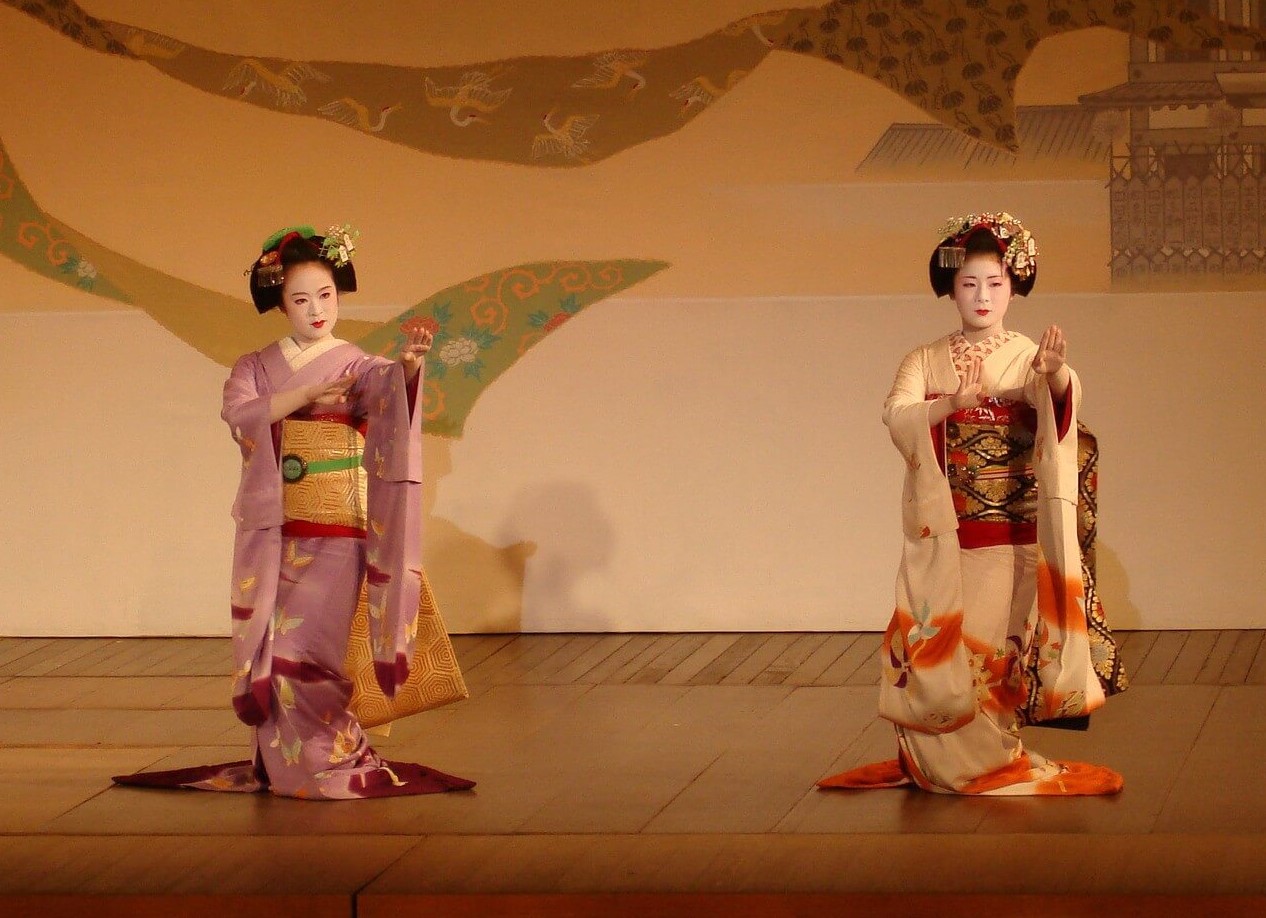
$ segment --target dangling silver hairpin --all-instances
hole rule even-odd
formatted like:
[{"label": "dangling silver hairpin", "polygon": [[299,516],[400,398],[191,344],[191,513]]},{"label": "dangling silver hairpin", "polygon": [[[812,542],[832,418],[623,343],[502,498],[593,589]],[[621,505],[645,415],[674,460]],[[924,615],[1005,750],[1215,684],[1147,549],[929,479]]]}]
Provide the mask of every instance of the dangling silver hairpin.
[{"label": "dangling silver hairpin", "polygon": [[274,250],[265,253],[260,257],[253,267],[256,277],[256,285],[261,288],[267,288],[281,285],[284,281],[284,269],[279,252]]}]

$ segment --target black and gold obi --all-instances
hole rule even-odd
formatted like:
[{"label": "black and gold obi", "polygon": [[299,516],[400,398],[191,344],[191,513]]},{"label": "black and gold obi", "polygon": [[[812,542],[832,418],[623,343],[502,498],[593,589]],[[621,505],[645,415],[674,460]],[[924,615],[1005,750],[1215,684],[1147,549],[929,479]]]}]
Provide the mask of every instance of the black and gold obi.
[{"label": "black and gold obi", "polygon": [[281,423],[280,462],[283,484],[283,533],[299,536],[365,536],[367,508],[367,475],[362,463],[365,439],[351,418],[324,415],[310,419],[287,418]]},{"label": "black and gold obi", "polygon": [[946,420],[943,427],[942,462],[948,480],[959,525],[960,544],[965,548],[1004,544],[1030,544],[1036,541],[1037,488],[1032,462],[1037,423],[1036,411],[1025,402],[999,398],[984,398],[979,407],[955,411]]}]

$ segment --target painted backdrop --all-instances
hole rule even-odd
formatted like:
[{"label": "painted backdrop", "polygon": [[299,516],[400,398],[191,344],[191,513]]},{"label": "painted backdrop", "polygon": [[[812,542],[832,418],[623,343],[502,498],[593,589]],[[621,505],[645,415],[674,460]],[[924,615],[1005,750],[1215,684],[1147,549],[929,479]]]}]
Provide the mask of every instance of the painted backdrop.
[{"label": "painted backdrop", "polygon": [[3,478],[0,632],[11,634],[223,634],[234,454],[217,417],[219,387],[232,356],[281,333],[246,304],[242,271],[274,228],[298,221],[358,225],[361,292],[346,300],[341,334],[388,354],[411,322],[440,331],[427,378],[426,560],[439,601],[456,630],[608,630],[879,629],[887,618],[898,546],[899,467],[877,414],[900,354],[952,327],[953,310],[925,292],[925,259],[946,216],[1008,208],[1033,229],[1042,252],[1038,291],[1013,309],[1014,326],[1033,335],[1052,320],[1064,325],[1088,393],[1085,414],[1102,441],[1100,589],[1117,627],[1260,627],[1262,489],[1254,462],[1263,439],[1254,393],[1266,233],[1262,226],[1266,119],[1261,2],[842,2],[790,10],[747,0],[639,4],[640,18],[578,2],[348,2],[283,21],[260,4],[2,2],[0,23],[0,358],[15,444]]}]

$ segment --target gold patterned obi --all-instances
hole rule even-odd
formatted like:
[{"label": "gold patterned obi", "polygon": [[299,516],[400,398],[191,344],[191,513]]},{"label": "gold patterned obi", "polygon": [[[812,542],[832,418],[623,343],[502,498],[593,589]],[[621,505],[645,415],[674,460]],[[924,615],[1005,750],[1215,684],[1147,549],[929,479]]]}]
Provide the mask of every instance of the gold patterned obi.
[{"label": "gold patterned obi", "polygon": [[288,418],[282,421],[280,463],[283,482],[283,514],[285,521],[364,530],[366,526],[367,486],[368,477],[362,465],[364,438],[356,428],[340,421],[324,420],[296,420]]},{"label": "gold patterned obi", "polygon": [[984,398],[980,407],[952,412],[945,422],[944,464],[959,522],[1012,525],[1035,524],[1037,505],[1036,481],[1032,461],[1037,422],[1035,410],[1025,402],[996,398]]}]

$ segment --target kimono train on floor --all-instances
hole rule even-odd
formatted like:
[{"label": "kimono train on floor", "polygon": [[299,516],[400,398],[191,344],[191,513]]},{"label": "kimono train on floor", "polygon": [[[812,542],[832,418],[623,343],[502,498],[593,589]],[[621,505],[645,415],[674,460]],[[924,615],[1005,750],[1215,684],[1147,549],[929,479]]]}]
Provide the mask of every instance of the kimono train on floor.
[{"label": "kimono train on floor", "polygon": [[[1108,794],[1121,790],[1121,776],[1106,767],[1048,760],[1025,748],[1020,737],[1020,714],[1039,722],[1084,717],[1104,704],[1105,694],[1092,665],[1077,530],[1077,415],[1081,394],[1075,373],[1065,397],[1056,403],[1044,378],[1030,368],[1037,345],[1021,335],[1004,330],[972,346],[959,332],[916,350],[903,360],[884,410],[884,420],[907,465],[903,497],[903,553],[898,576],[896,608],[881,645],[880,714],[895,724],[899,758],[858,768],[820,781],[825,788],[919,787],[933,792],[989,795]],[[970,362],[980,360],[985,397],[979,407],[955,411],[943,425],[929,426],[929,408],[938,396],[954,394]]]},{"label": "kimono train on floor", "polygon": [[[432,793],[473,787],[473,783],[417,764],[384,761],[371,747],[349,704],[353,686],[344,669],[350,626],[362,584],[368,593],[375,674],[388,696],[405,678],[416,632],[421,577],[420,532],[421,433],[415,383],[407,383],[399,363],[366,355],[355,345],[330,337],[301,351],[290,338],[239,359],[225,385],[222,414],[243,454],[242,478],[233,512],[237,527],[232,577],[233,705],[239,718],[254,728],[253,758],[239,762],[117,777],[125,785],[253,792],[267,790],[277,795],[314,799],[338,799]],[[280,391],[350,376],[358,377],[345,405],[311,406],[275,424],[269,421],[270,397]]]}]

